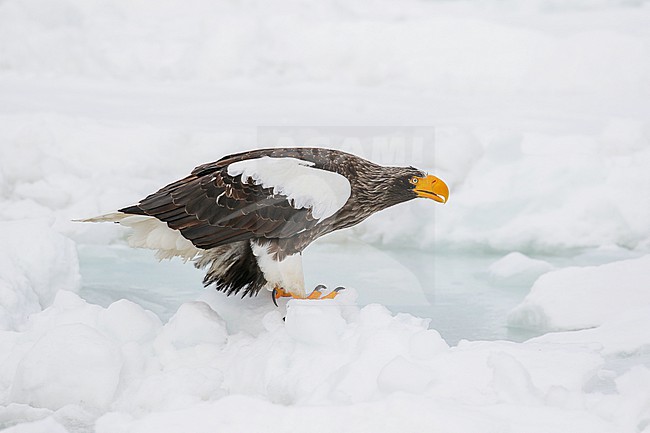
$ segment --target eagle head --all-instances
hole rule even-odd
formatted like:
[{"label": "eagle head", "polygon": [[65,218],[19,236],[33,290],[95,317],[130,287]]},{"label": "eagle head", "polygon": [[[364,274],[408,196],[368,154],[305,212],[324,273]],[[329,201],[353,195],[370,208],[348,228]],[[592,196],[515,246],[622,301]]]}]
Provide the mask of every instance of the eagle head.
[{"label": "eagle head", "polygon": [[418,198],[428,198],[440,203],[446,203],[449,196],[449,189],[445,182],[435,176],[420,172],[419,174],[415,174],[409,177],[408,182],[411,190]]},{"label": "eagle head", "polygon": [[392,196],[392,201],[399,202],[407,201],[416,198],[425,198],[433,200],[440,203],[446,203],[449,196],[449,188],[440,178],[426,173],[413,167],[392,168],[391,176],[387,177],[389,186],[385,189],[387,195]]}]

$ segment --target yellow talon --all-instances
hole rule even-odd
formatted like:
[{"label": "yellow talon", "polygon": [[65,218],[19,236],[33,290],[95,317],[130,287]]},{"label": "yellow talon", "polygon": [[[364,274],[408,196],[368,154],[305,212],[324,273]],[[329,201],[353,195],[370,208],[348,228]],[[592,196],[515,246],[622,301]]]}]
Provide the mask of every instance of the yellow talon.
[{"label": "yellow talon", "polygon": [[341,291],[345,290],[346,289],[342,287],[338,287],[338,288],[332,291],[332,292],[325,296],[319,299],[335,299]]},{"label": "yellow talon", "polygon": [[316,300],[321,299],[322,294],[319,290],[315,290],[305,299]]},{"label": "yellow talon", "polygon": [[278,305],[277,300],[281,298],[288,297],[296,298],[296,296],[291,293],[286,291],[281,287],[277,287],[273,290],[272,297],[273,302],[277,308]]}]

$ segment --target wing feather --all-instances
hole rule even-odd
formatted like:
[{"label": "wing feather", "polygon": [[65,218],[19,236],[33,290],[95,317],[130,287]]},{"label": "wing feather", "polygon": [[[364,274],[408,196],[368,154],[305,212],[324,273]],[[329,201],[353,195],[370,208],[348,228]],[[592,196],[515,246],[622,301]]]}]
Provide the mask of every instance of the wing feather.
[{"label": "wing feather", "polygon": [[228,174],[226,167],[196,171],[192,175],[171,184],[144,199],[137,206],[120,210],[129,213],[143,213],[167,223],[170,228],[178,230],[197,247],[207,249],[213,248],[230,243],[258,238],[285,238],[293,236],[316,225],[319,221],[313,217],[310,208],[296,209],[285,195],[274,193],[274,188],[267,188],[256,184],[249,179],[242,183],[242,175],[232,176]]}]

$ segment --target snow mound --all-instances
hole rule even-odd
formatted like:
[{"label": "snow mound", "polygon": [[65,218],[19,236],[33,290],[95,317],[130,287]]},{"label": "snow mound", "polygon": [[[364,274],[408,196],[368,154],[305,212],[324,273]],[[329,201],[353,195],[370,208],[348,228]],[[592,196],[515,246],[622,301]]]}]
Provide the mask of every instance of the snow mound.
[{"label": "snow mound", "polygon": [[513,252],[500,259],[489,267],[489,273],[494,279],[503,280],[510,280],[535,279],[541,275],[553,269],[551,264],[542,260],[533,259],[519,252]]},{"label": "snow mound", "polygon": [[650,306],[626,311],[608,320],[601,326],[597,328],[568,332],[551,333],[531,340],[532,342],[570,344],[597,347],[601,349],[601,353],[607,356],[629,357],[635,355],[650,353],[650,333],[642,331],[650,329]]},{"label": "snow mound", "polygon": [[451,349],[435,330],[428,329],[428,321],[405,314],[394,315],[378,304],[361,308],[343,299],[317,302],[291,300],[285,316],[267,301],[237,302],[239,315],[230,315],[232,301],[215,292],[203,296],[204,302],[185,303],[166,324],[134,303],[122,299],[105,309],[85,302],[72,292],[60,291],[51,307],[32,316],[22,332],[0,332],[0,391],[0,423],[0,427],[14,427],[17,432],[44,429],[105,433],[138,432],[176,432],[191,424],[193,432],[284,431],[308,430],[316,424],[319,431],[424,431],[432,425],[459,433],[500,432],[506,424],[514,431],[566,431],[569,416],[572,431],[597,433],[614,431],[623,422],[638,422],[637,413],[608,414],[604,403],[630,404],[628,395],[585,394],[584,388],[601,373],[604,361],[597,347],[539,341],[521,344],[505,342],[465,342]]},{"label": "snow mound", "polygon": [[[130,301],[122,300],[104,308],[86,302],[73,292],[59,291],[51,307],[31,316],[21,332],[0,332],[0,427],[14,428],[17,432],[58,431],[110,433],[133,432],[176,432],[191,424],[193,432],[286,431],[307,430],[317,424],[319,431],[426,431],[432,424],[456,433],[501,432],[506,425],[513,431],[539,432],[567,430],[571,419],[571,432],[608,433],[627,423],[643,423],[645,413],[624,410],[612,413],[608,407],[631,407],[639,398],[628,385],[619,392],[602,393],[602,387],[613,381],[629,382],[628,374],[643,378],[643,372],[607,370],[602,345],[550,338],[523,343],[499,342],[464,342],[450,348],[428,321],[405,314],[394,315],[380,305],[356,306],[351,294],[332,301],[289,301],[285,311],[274,307],[267,299],[233,300],[215,292],[206,292],[200,301],[184,304],[167,323]],[[622,325],[596,330],[590,338],[606,344]],[[642,338],[627,345],[642,347]]]},{"label": "snow mound", "polygon": [[[502,251],[532,251],[553,253],[566,248],[590,248],[611,244],[623,246],[632,249],[642,246],[650,237],[650,201],[642,185],[650,185],[650,172],[641,169],[639,164],[650,164],[650,149],[647,145],[647,123],[642,122],[636,129],[646,129],[629,147],[623,146],[625,134],[614,146],[609,125],[602,132],[574,135],[536,133],[483,135],[482,140],[486,153],[472,166],[464,180],[452,190],[449,202],[444,209],[436,209],[436,226],[431,228],[425,245],[449,245],[454,247],[478,245]],[[622,122],[616,129],[629,127],[627,134],[633,134],[635,127]],[[445,152],[447,147],[444,143],[438,143],[439,152]],[[613,120],[612,125],[620,124]]]},{"label": "snow mound", "polygon": [[96,330],[84,324],[71,324],[56,327],[39,338],[18,364],[12,386],[11,397],[12,401],[55,410],[60,409],[70,404],[81,404],[105,409],[112,400],[118,384],[122,364],[118,347]]},{"label": "snow mound", "polygon": [[51,305],[57,292],[61,290],[78,290],[80,281],[79,266],[75,244],[51,229],[44,223],[16,222],[0,222],[0,304],[0,330],[16,329],[25,323],[29,315]]},{"label": "snow mound", "polygon": [[643,306],[650,306],[650,254],[637,259],[616,262],[596,267],[571,267],[547,273],[539,278],[533,286],[530,293],[521,304],[512,311],[508,320],[510,326],[546,331],[575,330],[595,327],[601,325],[607,320],[627,311]]},{"label": "snow mound", "polygon": [[[333,302],[325,302],[321,305],[295,301],[288,305],[286,323],[272,305],[255,312],[245,320],[255,320],[265,325],[257,334],[228,332],[225,321],[204,302],[185,303],[164,327],[155,316],[129,301],[119,301],[105,309],[85,302],[72,292],[61,291],[52,306],[32,317],[22,333],[0,333],[1,364],[0,381],[9,391],[0,395],[0,405],[23,404],[33,408],[20,416],[27,422],[42,413],[34,411],[45,409],[61,422],[74,411],[82,418],[105,412],[110,408],[134,418],[152,412],[183,409],[200,403],[238,394],[260,396],[271,402],[281,404],[333,401],[363,402],[385,392],[422,391],[433,378],[433,371],[419,366],[424,356],[433,357],[447,351],[448,347],[437,332],[427,329],[428,321],[405,315],[392,316],[385,308],[376,305],[363,308],[343,307]],[[418,378],[418,370],[429,378],[422,383]],[[401,367],[410,365],[415,368],[400,371]]]},{"label": "snow mound", "polygon": [[49,418],[39,421],[17,425],[13,427],[3,430],[4,433],[68,433],[70,432],[60,424],[51,418]]}]

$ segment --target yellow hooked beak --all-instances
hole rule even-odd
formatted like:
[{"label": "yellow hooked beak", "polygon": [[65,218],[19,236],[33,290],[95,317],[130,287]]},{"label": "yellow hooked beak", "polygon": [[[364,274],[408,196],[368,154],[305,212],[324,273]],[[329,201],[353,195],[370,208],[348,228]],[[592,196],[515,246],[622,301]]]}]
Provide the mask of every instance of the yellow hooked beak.
[{"label": "yellow hooked beak", "polygon": [[428,175],[425,177],[413,177],[410,182],[415,186],[414,190],[419,197],[431,199],[437,202],[446,203],[449,196],[449,188],[442,180],[432,175]]}]

